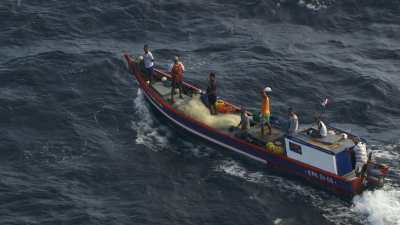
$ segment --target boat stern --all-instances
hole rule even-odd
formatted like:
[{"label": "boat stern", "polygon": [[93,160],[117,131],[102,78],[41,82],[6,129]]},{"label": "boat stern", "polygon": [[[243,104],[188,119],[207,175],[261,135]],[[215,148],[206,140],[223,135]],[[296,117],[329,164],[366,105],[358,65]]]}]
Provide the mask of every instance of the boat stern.
[{"label": "boat stern", "polygon": [[378,186],[382,186],[384,183],[384,179],[387,175],[389,172],[389,167],[386,165],[380,164],[373,162],[369,162],[367,165],[367,174],[366,178],[368,186],[374,187]]}]

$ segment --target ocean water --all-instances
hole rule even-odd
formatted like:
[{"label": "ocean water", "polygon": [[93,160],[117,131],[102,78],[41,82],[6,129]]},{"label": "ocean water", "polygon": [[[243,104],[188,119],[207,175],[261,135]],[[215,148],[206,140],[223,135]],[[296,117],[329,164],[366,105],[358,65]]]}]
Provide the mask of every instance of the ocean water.
[{"label": "ocean water", "polygon": [[[98,0],[67,1],[63,0],[2,0],[0,7],[0,224],[197,224],[277,224],[286,225],[353,224],[400,225],[400,2],[396,0],[251,0],[246,1],[202,0],[195,1],[181,0],[116,0],[112,1]],[[326,122],[365,137],[377,160],[390,166],[391,171],[383,188],[366,192],[348,201],[294,179],[278,176],[257,163],[211,147],[198,140],[189,140],[165,125],[151,111],[122,58],[123,52],[139,56],[145,43],[150,45],[158,67],[166,68],[176,54],[181,56],[186,68],[185,79],[205,88],[208,73],[213,70],[217,75],[219,94],[237,104],[245,104],[250,108],[259,108],[259,90],[268,84],[273,90],[271,101],[273,114],[284,114],[289,106],[298,112],[301,122],[310,123],[322,99],[331,99],[325,114]]]}]

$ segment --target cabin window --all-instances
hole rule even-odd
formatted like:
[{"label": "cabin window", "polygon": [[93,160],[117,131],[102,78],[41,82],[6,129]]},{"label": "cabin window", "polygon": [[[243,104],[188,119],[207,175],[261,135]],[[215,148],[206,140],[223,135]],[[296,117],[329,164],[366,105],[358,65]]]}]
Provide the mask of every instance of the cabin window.
[{"label": "cabin window", "polygon": [[289,148],[290,150],[299,154],[302,154],[302,151],[301,146],[292,142],[289,142]]}]

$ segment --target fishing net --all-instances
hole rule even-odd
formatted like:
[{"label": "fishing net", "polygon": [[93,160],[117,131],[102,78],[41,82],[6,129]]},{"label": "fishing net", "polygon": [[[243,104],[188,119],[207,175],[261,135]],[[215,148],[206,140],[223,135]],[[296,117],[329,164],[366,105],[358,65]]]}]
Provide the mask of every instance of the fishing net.
[{"label": "fishing net", "polygon": [[227,113],[225,114],[211,115],[208,108],[205,106],[198,96],[194,96],[188,103],[178,107],[178,109],[194,119],[206,124],[214,128],[223,129],[238,125],[240,121],[240,115]]}]

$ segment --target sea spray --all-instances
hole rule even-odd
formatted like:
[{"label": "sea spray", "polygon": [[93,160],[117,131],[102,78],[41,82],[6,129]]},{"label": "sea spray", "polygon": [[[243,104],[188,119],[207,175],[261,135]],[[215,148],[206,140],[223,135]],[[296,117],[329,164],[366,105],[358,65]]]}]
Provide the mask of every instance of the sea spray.
[{"label": "sea spray", "polygon": [[375,225],[400,225],[400,190],[390,187],[386,187],[386,188],[373,191],[364,191],[360,196],[355,196],[353,200],[354,204],[352,211],[365,215],[367,220],[368,224]]}]

